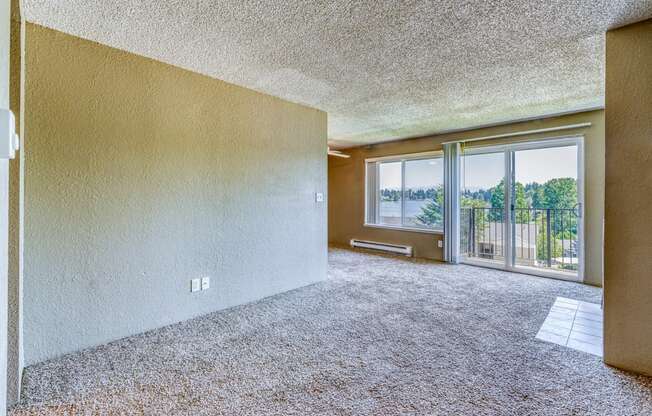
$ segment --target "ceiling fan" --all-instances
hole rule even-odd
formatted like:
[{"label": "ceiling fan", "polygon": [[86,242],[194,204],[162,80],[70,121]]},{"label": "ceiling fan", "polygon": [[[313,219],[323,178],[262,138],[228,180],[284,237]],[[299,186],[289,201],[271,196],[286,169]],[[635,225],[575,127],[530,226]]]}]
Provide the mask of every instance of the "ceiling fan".
[{"label": "ceiling fan", "polygon": [[350,158],[350,155],[342,153],[341,151],[335,150],[331,150],[329,146],[328,148],[328,155],[342,158]]}]

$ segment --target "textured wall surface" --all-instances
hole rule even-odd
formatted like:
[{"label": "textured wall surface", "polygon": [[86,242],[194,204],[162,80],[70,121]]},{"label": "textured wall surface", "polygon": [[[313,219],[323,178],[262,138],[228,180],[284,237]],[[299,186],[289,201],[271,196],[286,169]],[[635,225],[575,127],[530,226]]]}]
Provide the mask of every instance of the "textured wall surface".
[{"label": "textured wall surface", "polygon": [[10,404],[16,402],[19,398],[22,371],[23,367],[22,342],[22,284],[23,234],[23,220],[24,194],[23,190],[24,180],[22,180],[24,164],[24,136],[21,129],[22,61],[22,24],[20,18],[20,14],[15,12],[18,8],[18,0],[14,0],[12,4],[11,39],[11,65],[10,88],[10,106],[16,118],[16,127],[22,142],[20,151],[16,153],[16,158],[10,162],[9,227],[8,301],[8,348],[7,371],[8,380],[7,391],[7,399]]},{"label": "textured wall surface", "polygon": [[604,358],[607,363],[619,367],[652,375],[652,119],[652,19],[642,23],[607,33],[606,122],[606,207],[605,230],[605,275]]},{"label": "textured wall surface", "polygon": [[652,0],[567,0],[545,1],[517,0],[485,1],[425,0],[394,1],[364,0],[309,1],[299,0],[246,1],[238,0],[204,1],[117,0],[24,0],[25,14],[29,21],[142,55],[327,111],[329,115],[329,136],[333,145],[352,146],[392,139],[429,135],[437,132],[603,105],[604,95],[604,34],[607,29],[652,17]]},{"label": "textured wall surface", "polygon": [[364,159],[374,157],[405,154],[442,149],[442,142],[513,132],[588,122],[592,123],[591,127],[552,133],[544,133],[507,139],[470,143],[466,146],[479,146],[550,137],[562,135],[584,135],[585,143],[585,282],[597,286],[602,285],[603,268],[602,259],[604,204],[604,111],[594,111],[573,115],[470,131],[348,149],[344,152],[351,155],[350,159],[329,157],[329,241],[338,244],[348,244],[351,237],[391,243],[413,245],[416,256],[440,260],[444,259],[442,249],[437,248],[437,240],[443,239],[442,235],[421,233],[364,227]]},{"label": "textured wall surface", "polygon": [[[8,274],[8,210],[9,190],[8,186],[9,178],[8,161],[0,159],[0,415],[4,415],[6,407],[7,373],[7,356],[8,288],[7,282]],[[9,108],[10,73],[10,0],[0,0],[0,108]]]},{"label": "textured wall surface", "polygon": [[[26,156],[24,312],[26,365],[58,355],[326,279],[327,262],[326,203],[316,203],[314,192],[327,192],[326,140],[327,118],[325,113],[31,24],[26,33],[26,129],[29,151]],[[190,293],[190,278],[211,276],[211,290]]]}]

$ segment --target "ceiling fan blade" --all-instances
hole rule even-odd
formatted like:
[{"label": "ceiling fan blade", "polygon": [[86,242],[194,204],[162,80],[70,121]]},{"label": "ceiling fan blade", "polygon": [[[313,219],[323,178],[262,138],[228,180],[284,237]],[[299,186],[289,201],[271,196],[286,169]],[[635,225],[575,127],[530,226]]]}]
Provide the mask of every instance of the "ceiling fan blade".
[{"label": "ceiling fan blade", "polygon": [[329,146],[327,151],[328,155],[337,157],[346,158],[350,158],[350,155],[345,154],[340,151],[336,150],[331,150]]},{"label": "ceiling fan blade", "polygon": [[350,155],[342,153],[338,151],[329,150],[328,153],[328,155],[342,158],[350,158]]}]

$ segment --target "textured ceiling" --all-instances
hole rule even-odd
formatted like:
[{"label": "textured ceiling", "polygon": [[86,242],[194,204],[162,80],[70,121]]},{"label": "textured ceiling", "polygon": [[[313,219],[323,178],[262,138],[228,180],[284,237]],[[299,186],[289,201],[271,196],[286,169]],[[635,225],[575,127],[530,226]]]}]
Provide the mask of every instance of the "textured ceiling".
[{"label": "textured ceiling", "polygon": [[212,0],[23,0],[24,17],[29,21],[293,101],[328,111],[330,144],[338,147],[377,142],[604,105],[604,31],[652,16],[652,0],[508,0],[462,1],[458,0],[396,1]]}]

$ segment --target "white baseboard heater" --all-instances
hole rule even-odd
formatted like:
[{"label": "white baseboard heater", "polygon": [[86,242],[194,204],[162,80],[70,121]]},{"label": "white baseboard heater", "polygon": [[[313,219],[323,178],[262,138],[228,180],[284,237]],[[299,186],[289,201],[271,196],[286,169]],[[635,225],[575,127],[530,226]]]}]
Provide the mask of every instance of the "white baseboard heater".
[{"label": "white baseboard heater", "polygon": [[351,239],[349,244],[353,247],[364,248],[382,251],[396,253],[405,255],[409,257],[413,256],[412,255],[412,247],[410,246],[376,242],[356,239]]}]

